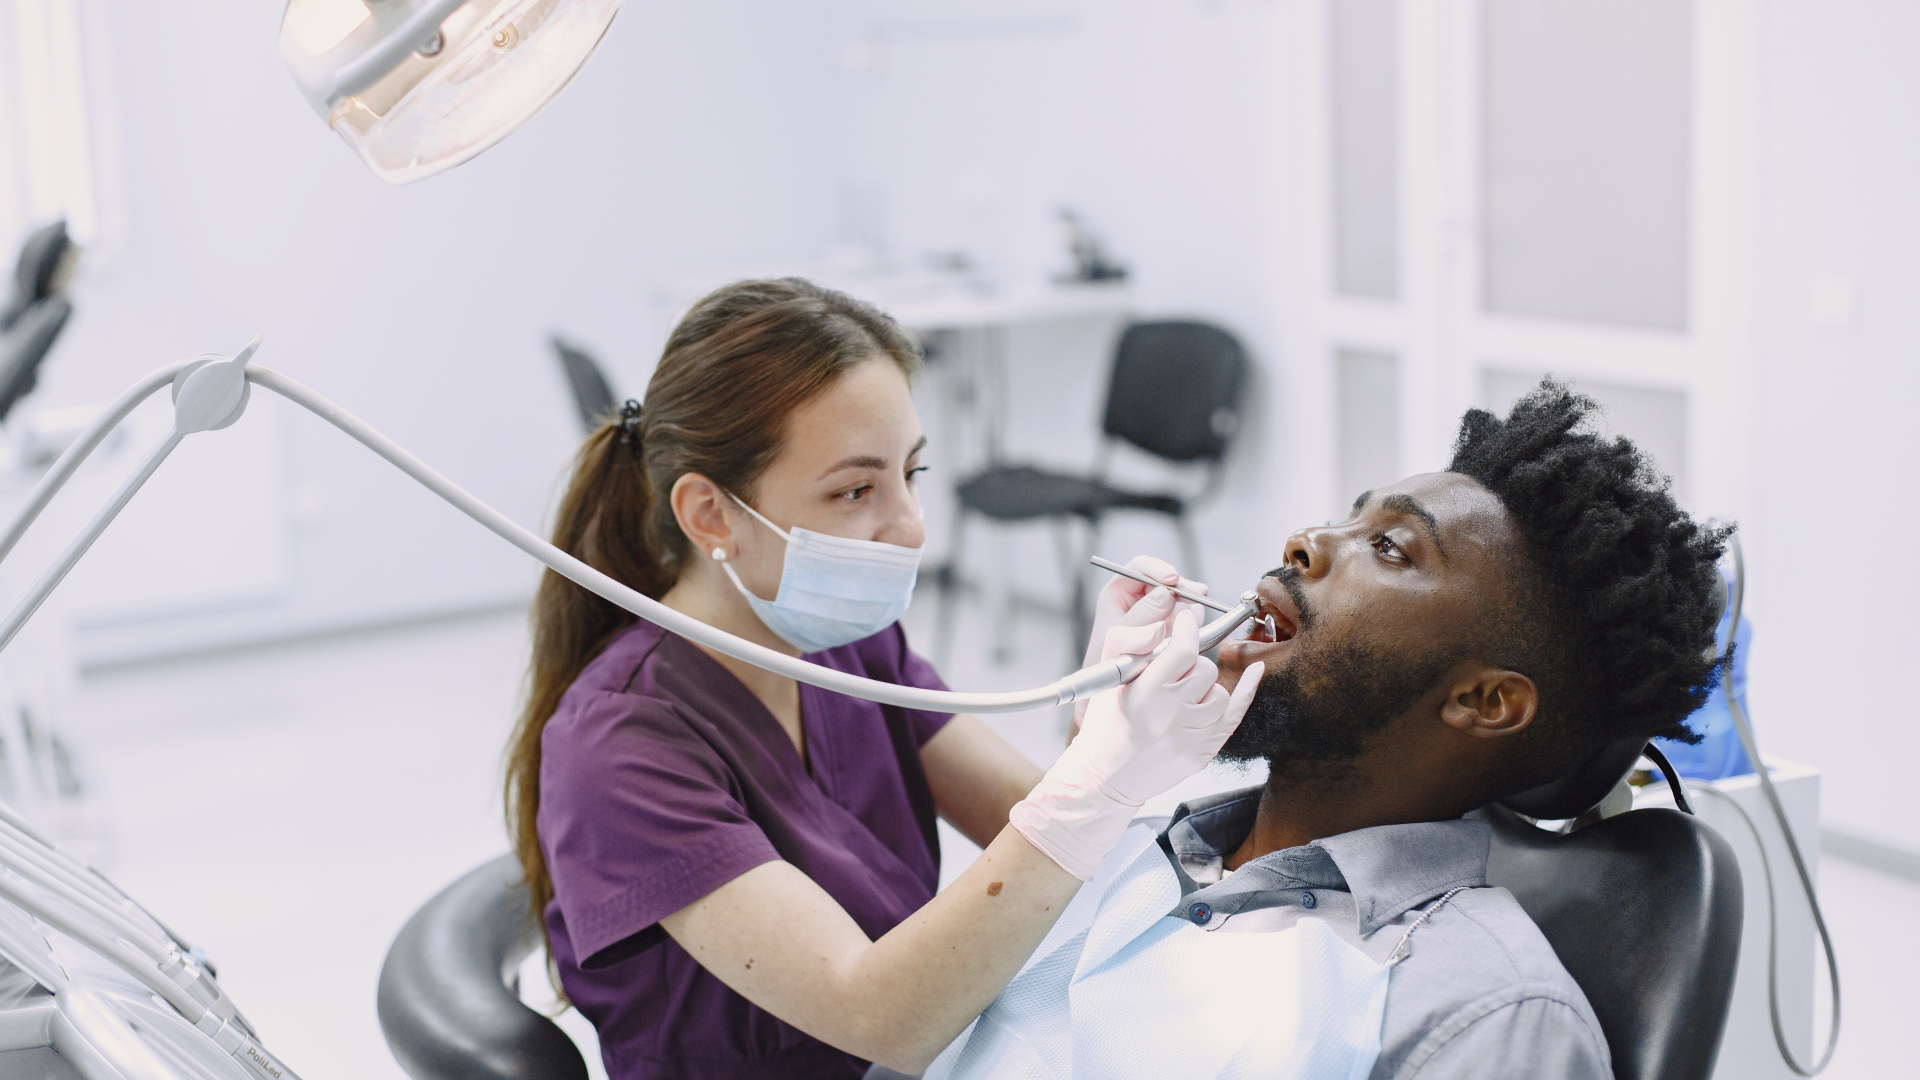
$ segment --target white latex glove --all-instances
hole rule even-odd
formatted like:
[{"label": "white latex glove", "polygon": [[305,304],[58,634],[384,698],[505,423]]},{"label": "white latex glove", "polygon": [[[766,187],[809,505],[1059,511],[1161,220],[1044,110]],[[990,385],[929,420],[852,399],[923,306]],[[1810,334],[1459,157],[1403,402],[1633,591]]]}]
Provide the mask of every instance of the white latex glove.
[{"label": "white latex glove", "polygon": [[[1010,821],[1029,841],[1080,880],[1090,881],[1142,803],[1203,768],[1240,723],[1264,670],[1262,664],[1249,665],[1231,694],[1216,684],[1217,668],[1199,654],[1196,619],[1188,611],[1174,616],[1171,643],[1132,683],[1097,696],[1081,731],[1028,797],[1013,808]],[[1103,657],[1150,652],[1167,633],[1163,622],[1143,627],[1116,627],[1108,636]]]},{"label": "white latex glove", "polygon": [[[1089,666],[1101,660],[1107,634],[1116,626],[1140,626],[1167,619],[1173,610],[1191,610],[1197,619],[1204,622],[1199,606],[1164,594],[1170,605],[1141,610],[1140,603],[1153,589],[1147,584],[1115,574],[1103,588],[1096,599],[1092,628],[1082,666]],[[1127,564],[1130,569],[1168,585],[1203,595],[1209,595],[1208,585],[1181,576],[1171,565],[1160,559],[1145,555],[1133,557]],[[1083,699],[1074,703],[1073,726],[1076,731],[1083,721],[1089,702]]]}]

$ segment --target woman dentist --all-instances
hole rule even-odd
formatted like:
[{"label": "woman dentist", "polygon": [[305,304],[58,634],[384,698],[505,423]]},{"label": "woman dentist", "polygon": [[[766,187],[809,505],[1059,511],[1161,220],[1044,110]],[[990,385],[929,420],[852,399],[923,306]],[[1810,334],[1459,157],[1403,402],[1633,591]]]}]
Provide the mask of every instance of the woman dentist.
[{"label": "woman dentist", "polygon": [[[548,572],[536,597],[530,697],[508,752],[508,817],[564,993],[596,1026],[614,1080],[861,1076],[870,1060],[911,1074],[926,1066],[1010,981],[1144,801],[1201,768],[1238,723],[1261,673],[1251,668],[1230,696],[1214,685],[1215,667],[1198,653],[1194,618],[1165,591],[1116,580],[1103,595],[1099,623],[1108,656],[1173,642],[1134,683],[1095,699],[1078,737],[1045,776],[976,717],[926,713],[842,697],[703,650]],[[821,665],[905,685],[942,688],[934,669],[910,650],[897,620],[908,607],[925,533],[914,485],[924,441],[908,388],[918,354],[890,318],[839,293],[788,279],[734,284],[701,300],[670,337],[645,399],[587,440],[560,509],[553,542],[619,580],[713,626]],[[939,896],[936,812],[985,848],[979,860]],[[1164,563],[1135,563],[1168,584],[1179,579]]]}]

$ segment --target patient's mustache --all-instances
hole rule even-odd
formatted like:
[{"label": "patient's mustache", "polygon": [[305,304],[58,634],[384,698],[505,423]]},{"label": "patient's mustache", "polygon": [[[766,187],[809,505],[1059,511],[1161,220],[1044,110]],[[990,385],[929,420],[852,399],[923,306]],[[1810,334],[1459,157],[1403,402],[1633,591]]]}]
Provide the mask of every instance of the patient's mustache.
[{"label": "patient's mustache", "polygon": [[1297,612],[1298,620],[1295,636],[1305,632],[1312,627],[1315,621],[1315,613],[1305,594],[1304,589],[1300,581],[1301,575],[1297,567],[1290,564],[1276,568],[1263,576],[1276,579],[1288,594]]}]

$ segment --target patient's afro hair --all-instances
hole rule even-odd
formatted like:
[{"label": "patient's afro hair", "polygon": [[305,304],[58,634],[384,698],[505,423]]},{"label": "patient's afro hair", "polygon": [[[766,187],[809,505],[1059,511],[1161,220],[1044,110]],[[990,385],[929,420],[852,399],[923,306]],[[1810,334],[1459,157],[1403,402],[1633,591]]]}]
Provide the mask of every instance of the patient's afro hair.
[{"label": "patient's afro hair", "polygon": [[1662,736],[1698,742],[1682,721],[1704,703],[1720,669],[1712,655],[1719,610],[1717,564],[1732,528],[1708,528],[1694,522],[1672,499],[1669,480],[1626,438],[1604,438],[1583,428],[1597,405],[1550,377],[1516,403],[1504,421],[1481,409],[1464,416],[1449,470],[1473,478],[1497,496],[1516,522],[1525,546],[1514,576],[1514,624],[1504,637],[1515,652],[1513,667],[1533,678],[1540,691],[1540,736],[1566,755],[1629,736]]}]

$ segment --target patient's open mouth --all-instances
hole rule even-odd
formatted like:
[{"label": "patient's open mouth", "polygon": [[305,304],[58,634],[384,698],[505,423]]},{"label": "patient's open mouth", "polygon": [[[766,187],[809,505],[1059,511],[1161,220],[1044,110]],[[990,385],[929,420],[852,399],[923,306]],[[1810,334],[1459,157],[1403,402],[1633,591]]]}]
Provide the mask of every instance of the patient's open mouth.
[{"label": "patient's open mouth", "polygon": [[1298,633],[1299,623],[1291,598],[1272,581],[1263,581],[1259,591],[1259,607],[1245,636],[1228,642],[1222,646],[1218,655],[1224,668],[1235,671],[1256,660],[1268,661],[1270,671],[1273,663]]},{"label": "patient's open mouth", "polygon": [[1292,612],[1262,596],[1259,602],[1259,609],[1251,626],[1248,639],[1267,643],[1288,641],[1297,635],[1298,627]]}]

